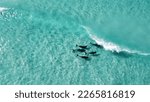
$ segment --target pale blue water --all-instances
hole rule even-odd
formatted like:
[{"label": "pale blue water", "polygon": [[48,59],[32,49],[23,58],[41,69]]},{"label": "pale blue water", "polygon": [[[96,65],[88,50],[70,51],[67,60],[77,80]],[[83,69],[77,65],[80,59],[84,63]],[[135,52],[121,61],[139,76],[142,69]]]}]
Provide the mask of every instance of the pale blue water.
[{"label": "pale blue water", "polygon": [[[150,0],[1,0],[0,3],[0,84],[71,84],[133,84],[150,84],[150,13]],[[76,49],[76,44],[83,45],[87,45],[90,49],[87,51],[96,51],[100,56],[89,56],[91,60],[86,60],[76,56],[77,54],[84,55],[84,53],[73,53],[71,49]],[[96,42],[104,47],[104,50],[90,45],[90,42],[94,43]],[[114,52],[120,52],[118,54]]]}]

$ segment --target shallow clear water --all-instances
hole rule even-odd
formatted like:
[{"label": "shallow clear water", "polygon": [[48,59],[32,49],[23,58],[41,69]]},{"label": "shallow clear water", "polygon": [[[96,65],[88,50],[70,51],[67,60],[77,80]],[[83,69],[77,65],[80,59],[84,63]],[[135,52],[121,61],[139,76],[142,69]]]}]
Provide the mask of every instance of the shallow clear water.
[{"label": "shallow clear water", "polygon": [[[54,0],[2,0],[0,2],[0,84],[150,84],[150,22],[150,9],[150,4],[149,0],[78,0],[62,0],[60,1]],[[84,53],[74,52],[73,54],[72,49],[77,49],[76,44],[83,45],[88,45],[89,49],[86,51],[97,51],[98,56],[90,56],[89,61],[76,56],[77,54],[84,55]],[[90,42],[102,45],[105,49],[98,48],[90,44]]]}]

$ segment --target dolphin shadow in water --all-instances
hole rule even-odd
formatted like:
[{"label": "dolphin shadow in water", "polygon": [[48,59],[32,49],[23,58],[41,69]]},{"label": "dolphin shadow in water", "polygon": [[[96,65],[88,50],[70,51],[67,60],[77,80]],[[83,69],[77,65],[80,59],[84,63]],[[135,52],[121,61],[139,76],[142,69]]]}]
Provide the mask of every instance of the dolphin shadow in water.
[{"label": "dolphin shadow in water", "polygon": [[113,54],[119,57],[128,58],[132,56],[132,54],[124,51],[120,51],[120,52],[115,51],[111,53],[113,53]]}]

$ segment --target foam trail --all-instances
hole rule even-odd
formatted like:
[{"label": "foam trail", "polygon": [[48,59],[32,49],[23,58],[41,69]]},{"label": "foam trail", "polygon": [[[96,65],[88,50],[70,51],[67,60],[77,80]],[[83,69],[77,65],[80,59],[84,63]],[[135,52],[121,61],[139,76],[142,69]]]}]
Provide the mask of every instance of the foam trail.
[{"label": "foam trail", "polygon": [[150,55],[150,53],[144,53],[139,51],[131,50],[127,48],[122,48],[118,45],[114,43],[110,42],[107,41],[103,39],[96,36],[91,30],[91,29],[85,26],[82,26],[86,31],[89,35],[92,40],[93,40],[98,44],[103,46],[105,50],[106,50],[119,53],[120,52],[124,52],[132,54],[137,54],[141,55],[148,56]]},{"label": "foam trail", "polygon": [[0,7],[0,12],[2,12],[6,10],[8,10],[8,8],[2,7]]}]

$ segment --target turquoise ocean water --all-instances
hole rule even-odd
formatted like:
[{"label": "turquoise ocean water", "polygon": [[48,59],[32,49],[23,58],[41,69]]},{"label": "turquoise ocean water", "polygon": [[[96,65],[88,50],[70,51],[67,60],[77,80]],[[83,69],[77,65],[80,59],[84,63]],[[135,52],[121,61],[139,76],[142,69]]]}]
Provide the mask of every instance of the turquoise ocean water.
[{"label": "turquoise ocean water", "polygon": [[[0,84],[71,84],[133,84],[150,84],[150,0],[0,0]],[[73,54],[72,49],[77,49],[76,44],[83,45],[88,45],[88,51],[97,51],[98,56],[90,56],[89,61],[76,56],[77,54],[84,55],[84,53],[74,52]],[[90,42],[99,44],[103,46],[103,49],[92,46]]]}]

